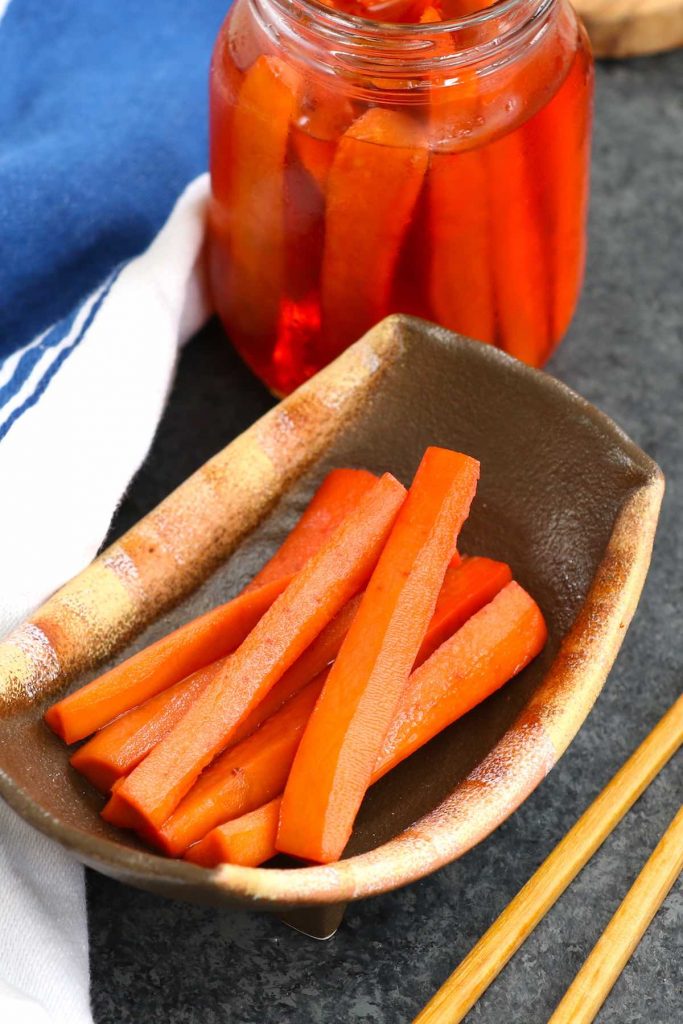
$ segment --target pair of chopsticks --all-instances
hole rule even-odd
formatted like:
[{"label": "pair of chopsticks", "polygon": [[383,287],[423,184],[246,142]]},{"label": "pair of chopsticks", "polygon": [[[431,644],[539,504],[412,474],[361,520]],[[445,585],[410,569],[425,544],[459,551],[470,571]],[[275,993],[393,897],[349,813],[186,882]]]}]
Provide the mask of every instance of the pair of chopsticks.
[{"label": "pair of chopsticks", "polygon": [[[680,697],[533,875],[417,1017],[413,1024],[458,1024],[522,944],[663,767],[683,743],[683,696]],[[588,1024],[593,1020],[683,867],[683,806],[678,812],[552,1016],[548,1024]]]}]

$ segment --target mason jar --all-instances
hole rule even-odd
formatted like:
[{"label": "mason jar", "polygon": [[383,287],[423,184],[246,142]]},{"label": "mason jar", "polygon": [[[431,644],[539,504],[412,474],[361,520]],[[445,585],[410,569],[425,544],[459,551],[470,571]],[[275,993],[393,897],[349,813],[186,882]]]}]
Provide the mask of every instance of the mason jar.
[{"label": "mason jar", "polygon": [[502,349],[536,367],[544,363],[566,332],[578,300],[585,262],[593,76],[592,59],[586,34],[567,0],[507,0],[448,22],[423,17],[421,24],[389,24],[343,13],[311,0],[236,0],[219,33],[211,66],[209,265],[214,302],[227,332],[248,366],[277,394],[289,393],[390,312],[411,313]]}]

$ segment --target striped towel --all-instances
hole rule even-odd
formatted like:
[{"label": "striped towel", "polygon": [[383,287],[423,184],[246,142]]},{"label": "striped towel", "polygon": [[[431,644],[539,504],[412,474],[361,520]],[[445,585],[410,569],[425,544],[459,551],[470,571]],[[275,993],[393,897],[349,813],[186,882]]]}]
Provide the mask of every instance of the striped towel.
[{"label": "striped towel", "polygon": [[[89,562],[104,539],[118,500],[148,451],[170,387],[178,349],[208,315],[201,260],[207,190],[207,74],[212,44],[229,0],[118,0],[114,3],[84,3],[80,0],[0,0],[0,478],[3,498],[0,525],[0,636],[5,633],[62,583]],[[4,900],[0,923],[0,1022],[90,1022],[86,909],[82,868],[2,805],[0,809],[0,886]]]}]

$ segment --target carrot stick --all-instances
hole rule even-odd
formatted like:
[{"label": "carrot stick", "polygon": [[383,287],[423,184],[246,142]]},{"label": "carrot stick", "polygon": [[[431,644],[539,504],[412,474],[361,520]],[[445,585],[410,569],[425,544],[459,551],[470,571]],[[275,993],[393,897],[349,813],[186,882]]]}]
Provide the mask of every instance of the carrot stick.
[{"label": "carrot stick", "polygon": [[191,847],[185,854],[185,859],[203,866],[212,867],[225,862],[247,866],[257,866],[276,855],[275,842],[278,825],[281,801],[279,797],[253,811],[215,828],[203,839]]},{"label": "carrot stick", "polygon": [[515,581],[511,581],[486,605],[476,613],[412,675],[376,762],[372,778],[373,784],[444,729],[478,705],[526,667],[541,651],[547,641],[547,629],[542,613],[533,598]]},{"label": "carrot stick", "polygon": [[443,19],[441,14],[437,8],[434,5],[428,4],[423,7],[422,11],[419,17],[419,24],[436,24],[442,22]]},{"label": "carrot stick", "polygon": [[367,470],[342,468],[333,470],[327,475],[296,524],[272,558],[268,561],[245,588],[245,593],[282,577],[293,575],[300,570],[309,558],[319,550],[339,525],[356,507],[359,501],[377,481],[377,477]]},{"label": "carrot stick", "polygon": [[[209,167],[211,174],[212,199],[222,204],[229,200],[229,185],[232,167],[230,137],[232,126],[232,118],[242,80],[242,72],[247,66],[237,64],[233,47],[224,36],[218,40],[211,59],[209,102]],[[244,22],[245,18],[237,13],[237,17]],[[236,19],[234,14],[232,20],[234,29]]]},{"label": "carrot stick", "polygon": [[118,778],[128,774],[172,728],[182,717],[193,701],[219,669],[223,658],[176,683],[139,706],[135,707],[99,731],[70,757],[72,767],[88,778],[90,782],[103,792],[107,792]]},{"label": "carrot stick", "polygon": [[438,448],[428,448],[372,577],[301,742],[284,793],[277,849],[306,859],[325,862],[337,859],[348,840],[358,808],[371,779],[373,766],[435,608],[448,563],[455,552],[458,533],[468,513],[477,485],[479,464],[468,456]]},{"label": "carrot stick", "polygon": [[231,743],[237,743],[248,736],[285,703],[320,674],[336,657],[360,604],[361,595],[357,595],[348,601],[312,643],[283,675],[263,699],[258,703],[233,734]]},{"label": "carrot stick", "polygon": [[299,160],[316,183],[321,193],[325,191],[329,173],[334,157],[338,138],[346,131],[355,118],[352,102],[336,90],[323,88],[319,83],[311,81],[306,82],[302,93],[296,119],[297,125],[292,129],[291,142]]},{"label": "carrot stick", "polygon": [[336,149],[336,140],[322,139],[301,129],[295,128],[292,134],[292,144],[299,161],[316,185],[320,192],[324,192]]},{"label": "carrot stick", "polygon": [[[109,791],[116,780],[130,773],[171,730],[202,691],[221,669],[225,659],[221,659],[165,690],[139,707],[134,708],[100,731],[72,755],[70,764],[103,792]],[[349,601],[258,705],[254,708],[234,734],[232,744],[237,743],[251,734],[258,726],[304,686],[313,680],[336,656],[360,601],[359,595]]]},{"label": "carrot stick", "polygon": [[491,600],[513,578],[509,565],[479,556],[467,557],[454,567],[452,563],[446,572],[433,615],[412,669],[422,664],[439,646],[462,626],[470,617]]},{"label": "carrot stick", "polygon": [[[134,812],[123,799],[119,797],[118,793],[125,780],[125,777],[121,777],[112,784],[110,797],[108,801],[100,812],[103,819],[114,825],[123,828],[134,829],[138,823],[136,816]],[[154,836],[152,832],[149,837],[149,841],[153,842]]]},{"label": "carrot stick", "polygon": [[377,561],[406,493],[404,487],[387,473],[370,490],[322,548],[300,571],[226,664],[221,673],[204,690],[180,722],[127,777],[117,793],[136,813],[140,826],[160,826],[168,818],[205,766],[227,745],[239,725],[339,611],[364,586]]},{"label": "carrot stick", "polygon": [[[545,644],[547,631],[542,614],[533,599],[515,582],[510,582],[486,605],[477,612],[419,668],[414,671],[402,696],[396,716],[384,741],[373,771],[373,783],[444,729],[492,694],[533,660]],[[278,801],[272,801],[267,812],[264,807],[251,814],[249,822],[241,818],[214,829],[202,841],[202,850],[188,851],[187,858],[209,866],[231,858],[231,847],[222,845],[223,829],[228,835],[248,835],[251,855],[248,861],[233,861],[256,866],[272,857],[277,853],[272,821],[279,812]]]},{"label": "carrot stick", "polygon": [[291,121],[296,107],[297,84],[295,74],[284,62],[273,56],[260,56],[244,77],[233,114],[232,124],[231,165],[227,225],[230,259],[225,299],[227,316],[232,329],[243,345],[248,342],[262,352],[272,340],[276,327],[285,274],[284,240],[284,182],[286,154]]},{"label": "carrot stick", "polygon": [[268,803],[248,813],[217,826],[199,841],[190,847],[182,856],[185,860],[207,868],[214,868],[223,863],[229,863],[252,867],[256,867],[270,860],[277,855],[276,841],[280,815],[282,798],[279,796]]},{"label": "carrot stick", "polygon": [[280,305],[278,324],[278,337],[272,358],[283,368],[293,360],[299,362],[302,354],[299,340],[292,337],[292,325],[309,321],[306,312],[312,313],[315,303],[315,294],[318,288],[324,241],[324,197],[315,181],[300,160],[294,147],[294,136],[292,133],[285,171],[285,275],[283,300]]},{"label": "carrot stick", "polygon": [[492,256],[495,299],[498,317],[499,343],[505,351],[533,366],[539,366],[547,354],[550,334],[549,284],[541,217],[532,163],[529,158],[527,126],[523,126],[484,147],[482,151],[488,172],[489,186],[487,190],[491,210]]},{"label": "carrot stick", "polygon": [[237,648],[269,607],[286,587],[290,579],[276,580],[213,609],[162,638],[49,708],[44,717],[49,727],[67,743],[72,743],[88,735],[130,709],[142,703],[169,686]]},{"label": "carrot stick", "polygon": [[580,291],[585,261],[590,149],[591,102],[593,73],[587,50],[583,48],[576,56],[568,76],[553,99],[537,113],[530,124],[538,150],[543,152],[547,213],[550,229],[550,260],[553,280],[552,341],[556,342],[564,335],[571,321]]},{"label": "carrot stick", "polygon": [[[429,273],[430,300],[434,316],[441,324],[463,335],[492,344],[496,341],[491,256],[490,208],[486,197],[488,173],[479,149],[460,152],[442,152],[438,145],[432,156],[427,177],[427,188],[431,250]],[[455,90],[438,79],[434,82],[430,104],[431,131],[433,145],[458,135],[468,118],[472,119],[479,104],[477,78],[465,69]],[[449,55],[454,45],[451,37],[441,37],[434,40],[436,54]],[[444,15],[429,5],[420,19],[422,23],[440,23]]]},{"label": "carrot stick", "polygon": [[496,339],[496,325],[491,268],[491,240],[490,207],[486,197],[487,171],[481,151],[473,150],[467,152],[434,154],[428,175],[428,189],[431,239],[430,298],[435,319],[448,328],[469,337],[492,344]]},{"label": "carrot stick", "polygon": [[409,225],[427,167],[428,155],[421,132],[414,121],[405,114],[381,108],[371,108],[358,118],[340,139],[327,182],[326,227],[322,274],[322,298],[323,330],[329,346],[328,357],[332,358],[388,313],[392,282],[402,242]]},{"label": "carrot stick", "polygon": [[[232,771],[235,747],[231,747],[202,775],[162,828],[157,842],[173,855],[181,853],[190,843],[199,840],[213,826],[227,820],[235,814],[234,799],[230,799],[230,786],[236,786],[241,793],[248,785],[249,791],[257,791],[271,782],[257,779],[255,774],[264,769],[264,762],[259,760],[250,766],[248,779],[246,770],[230,782],[230,773],[217,769],[222,761]],[[416,666],[425,660],[451,632],[495,595],[512,577],[506,565],[483,558],[469,558],[456,568],[448,568],[434,613],[416,659]],[[291,691],[295,681],[298,688],[318,675],[336,653],[354,617],[361,598],[357,597],[344,608],[326,630],[273,689],[271,695],[290,676],[288,687]],[[283,757],[290,756],[287,765],[272,759],[265,766],[267,773],[278,771],[281,777],[286,778],[293,756],[288,747]],[[265,708],[270,696],[255,709],[265,719]],[[258,732],[260,736],[273,719],[269,718]],[[277,731],[281,732],[286,726],[282,715]],[[326,632],[329,638],[325,644],[321,644]],[[244,742],[240,747],[245,751],[249,749]],[[226,788],[226,773],[230,785]]]},{"label": "carrot stick", "polygon": [[199,778],[160,830],[152,835],[147,831],[146,838],[172,856],[178,855],[204,836],[215,826],[257,808],[282,792],[302,735],[323,685],[326,674],[322,674],[285,704],[254,733],[242,742],[222,753]]},{"label": "carrot stick", "polygon": [[491,601],[476,613],[413,674],[395,717],[386,735],[374,769],[374,782],[453,722],[486,698],[524,668],[541,650],[547,640],[547,631],[543,616],[535,601],[517,582],[511,581]]}]

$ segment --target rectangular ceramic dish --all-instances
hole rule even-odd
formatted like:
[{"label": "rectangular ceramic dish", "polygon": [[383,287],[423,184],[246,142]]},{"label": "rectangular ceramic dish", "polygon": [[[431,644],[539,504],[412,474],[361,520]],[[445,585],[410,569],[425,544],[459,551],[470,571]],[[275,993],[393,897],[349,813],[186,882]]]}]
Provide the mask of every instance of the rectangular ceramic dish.
[{"label": "rectangular ceramic dish", "polygon": [[[400,886],[461,855],[508,816],[544,777],[572,739],[604,683],[638,599],[648,565],[663,487],[661,472],[611,421],[556,381],[496,351],[411,318],[393,316],[219,453],[0,645],[0,793],[28,821],[66,846],[87,864],[121,880],[170,896],[278,910],[310,906],[323,908]],[[426,445],[444,445],[475,455],[483,464],[479,491],[462,538],[462,549],[510,562],[517,580],[537,598],[548,620],[551,638],[541,657],[514,681],[387,776],[368,793],[344,860],[335,866],[249,868],[227,865],[212,871],[157,856],[98,817],[103,798],[69,767],[66,747],[43,725],[41,713],[56,694],[85,682],[108,665],[238,591],[276,547],[327,470],[335,466],[361,466],[409,481]]]}]

